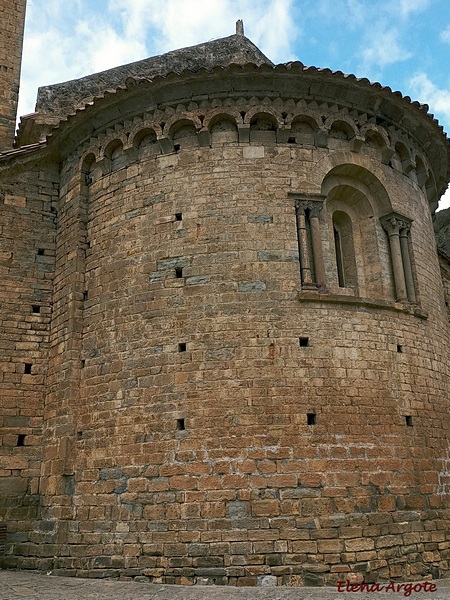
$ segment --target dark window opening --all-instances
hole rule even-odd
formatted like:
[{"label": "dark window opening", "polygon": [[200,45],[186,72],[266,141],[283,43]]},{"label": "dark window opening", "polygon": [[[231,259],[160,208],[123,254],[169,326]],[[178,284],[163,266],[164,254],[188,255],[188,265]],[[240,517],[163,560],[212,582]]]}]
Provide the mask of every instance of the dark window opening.
[{"label": "dark window opening", "polygon": [[177,267],[176,269],[175,267],[175,272],[176,278],[182,278],[183,276],[183,269],[181,267]]},{"label": "dark window opening", "polygon": [[180,144],[174,144],[174,150],[177,154],[180,150],[181,146]]},{"label": "dark window opening", "polygon": [[24,373],[27,374],[31,374],[32,364],[33,363],[25,363],[24,368]]},{"label": "dark window opening", "polygon": [[307,337],[300,337],[299,340],[299,346],[302,347],[308,347],[309,345],[309,338]]},{"label": "dark window opening", "polygon": [[41,248],[40,247],[37,251],[37,255],[39,256],[43,256],[45,253],[45,249]]},{"label": "dark window opening", "polygon": [[32,312],[35,313],[40,313],[41,307],[38,305],[32,305]]},{"label": "dark window opening", "polygon": [[402,353],[403,351],[403,349],[402,345],[398,344],[397,345],[397,351],[398,353]]},{"label": "dark window opening", "polygon": [[308,413],[307,416],[307,424],[310,425],[315,425],[316,423],[316,414],[314,413]]},{"label": "dark window opening", "polygon": [[185,420],[183,419],[177,419],[176,422],[176,428],[178,431],[182,431],[185,430]]},{"label": "dark window opening", "polygon": [[338,278],[339,287],[345,287],[345,281],[344,274],[342,253],[341,244],[340,234],[338,230],[334,227],[334,238],[336,258]]},{"label": "dark window opening", "polygon": [[179,343],[178,346],[178,352],[185,352],[187,348],[187,344],[185,343]]},{"label": "dark window opening", "polygon": [[357,288],[358,281],[356,261],[354,245],[352,223],[348,214],[342,211],[335,211],[333,215],[333,225],[336,265],[338,280],[338,284],[340,288]]},{"label": "dark window opening", "polygon": [[86,289],[83,293],[83,301],[87,301],[88,299],[88,295],[89,295],[87,290]]},{"label": "dark window opening", "polygon": [[85,368],[85,361],[86,363],[85,359],[81,359],[80,363],[81,369]]},{"label": "dark window opening", "polygon": [[18,434],[17,445],[17,447],[20,447],[25,446],[25,442],[26,434]]},{"label": "dark window opening", "polygon": [[81,440],[83,436],[83,432],[82,431],[78,431],[77,434],[77,440],[79,441]]},{"label": "dark window opening", "polygon": [[294,137],[289,137],[287,141],[288,144],[295,144],[296,142],[296,138]]},{"label": "dark window opening", "polygon": [[412,427],[413,427],[413,423],[412,416],[408,415],[406,416],[405,417],[405,421],[407,426]]},{"label": "dark window opening", "polygon": [[175,220],[178,221],[182,221],[182,213],[180,212],[176,213],[175,214]]}]

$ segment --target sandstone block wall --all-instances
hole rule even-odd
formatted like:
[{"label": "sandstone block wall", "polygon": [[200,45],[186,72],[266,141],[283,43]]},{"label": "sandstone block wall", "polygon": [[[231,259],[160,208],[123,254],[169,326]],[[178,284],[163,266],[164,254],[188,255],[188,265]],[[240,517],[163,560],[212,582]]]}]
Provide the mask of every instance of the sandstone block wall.
[{"label": "sandstone block wall", "polygon": [[3,0],[0,7],[1,36],[0,43],[0,151],[12,148],[14,137],[20,77],[22,49],[25,16],[26,0]]},{"label": "sandstone block wall", "polygon": [[[161,81],[147,95],[145,86],[117,93],[70,119],[48,141],[49,154],[33,177],[53,181],[46,161],[58,155],[59,196],[52,265],[51,324],[39,349],[47,359],[38,509],[27,539],[10,541],[2,564],[94,576],[136,576],[155,582],[245,585],[323,585],[343,580],[414,579],[448,576],[450,506],[448,322],[429,205],[435,202],[440,163],[432,161],[434,146],[422,146],[404,125],[417,116],[424,140],[433,126],[415,113],[388,126],[388,113],[363,112],[361,96],[350,90],[342,106],[304,97],[304,79],[246,77],[242,69],[232,68],[224,78],[196,76],[189,80],[189,103],[185,81]],[[34,240],[53,235],[51,226],[37,228]],[[290,99],[266,90],[290,89]],[[331,97],[331,85],[316,94]]]},{"label": "sandstone block wall", "polygon": [[0,324],[0,397],[2,405],[0,459],[1,518],[7,522],[9,540],[19,543],[28,540],[32,519],[37,517],[39,502],[39,484],[45,386],[45,376],[48,360],[47,353],[51,312],[56,210],[53,204],[57,198],[57,176],[47,164],[47,172],[36,170],[29,161],[25,160],[13,170],[2,165],[0,176],[0,270],[1,274],[0,301],[2,306]]}]

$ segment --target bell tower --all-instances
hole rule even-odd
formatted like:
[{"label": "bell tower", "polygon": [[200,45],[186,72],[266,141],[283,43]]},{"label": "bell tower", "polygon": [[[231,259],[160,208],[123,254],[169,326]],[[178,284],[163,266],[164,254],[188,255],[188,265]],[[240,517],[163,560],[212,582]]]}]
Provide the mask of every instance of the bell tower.
[{"label": "bell tower", "polygon": [[0,152],[12,148],[14,139],[20,76],[26,5],[26,0],[1,0],[0,5]]}]

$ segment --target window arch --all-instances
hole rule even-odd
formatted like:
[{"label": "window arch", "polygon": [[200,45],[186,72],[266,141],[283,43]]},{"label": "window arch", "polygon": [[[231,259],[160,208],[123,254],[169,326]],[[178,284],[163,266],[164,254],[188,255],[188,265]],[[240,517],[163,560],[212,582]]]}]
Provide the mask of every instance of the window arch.
[{"label": "window arch", "polygon": [[358,165],[342,164],[331,169],[323,180],[322,192],[326,197],[325,204],[326,208],[327,234],[324,238],[324,253],[327,258],[325,267],[327,284],[331,292],[367,298],[382,299],[386,301],[395,301],[390,263],[390,251],[385,234],[378,217],[391,211],[391,204],[385,189],[378,179],[368,170]]}]

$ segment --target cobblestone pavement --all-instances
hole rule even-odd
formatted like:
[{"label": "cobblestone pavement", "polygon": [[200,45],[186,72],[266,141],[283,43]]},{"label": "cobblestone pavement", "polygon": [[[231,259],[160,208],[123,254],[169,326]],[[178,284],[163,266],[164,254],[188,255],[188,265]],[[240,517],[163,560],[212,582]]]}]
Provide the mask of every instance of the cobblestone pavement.
[{"label": "cobblestone pavement", "polygon": [[[436,591],[423,591],[424,583],[422,581],[422,591],[409,590],[406,586],[401,592],[394,592],[390,589],[376,592],[340,592],[335,588],[282,588],[278,587],[238,588],[214,586],[191,586],[159,585],[126,581],[87,579],[51,576],[25,571],[9,571],[1,570],[0,575],[0,600],[208,600],[336,600],[351,597],[360,600],[369,600],[382,598],[396,600],[407,597],[413,600],[450,600],[450,580],[428,582],[427,588],[432,584],[436,584]],[[417,581],[413,585],[418,589]]]}]

